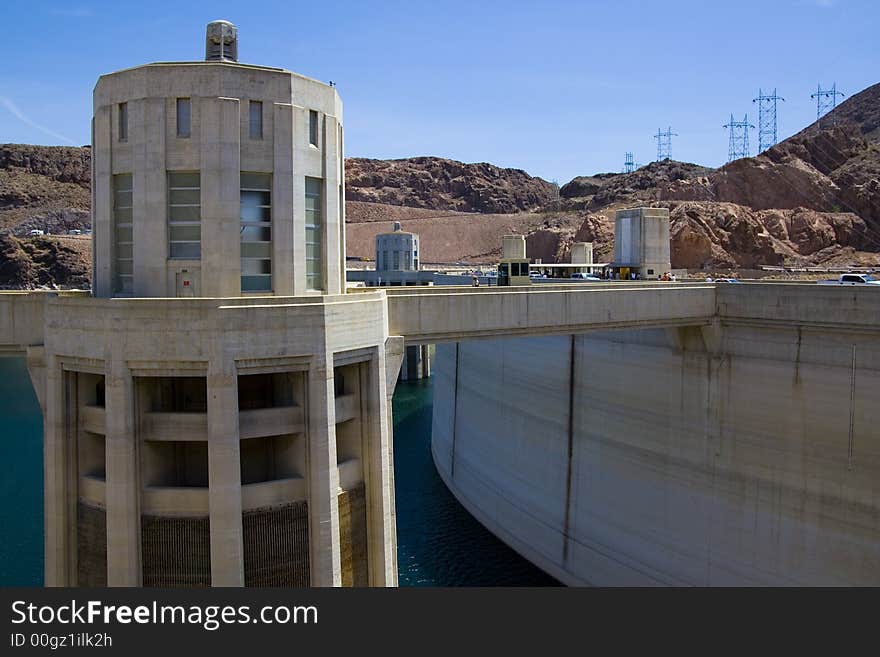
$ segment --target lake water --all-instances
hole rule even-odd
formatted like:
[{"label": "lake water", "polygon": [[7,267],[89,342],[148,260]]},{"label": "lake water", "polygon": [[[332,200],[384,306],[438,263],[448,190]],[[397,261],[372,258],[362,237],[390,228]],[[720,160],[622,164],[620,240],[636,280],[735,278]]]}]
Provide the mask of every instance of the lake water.
[{"label": "lake water", "polygon": [[[469,515],[443,484],[435,470],[430,450],[432,384],[430,380],[398,383],[393,400],[395,475],[397,508],[399,580],[401,586],[550,586],[558,583],[505,545]],[[40,586],[43,579],[43,526],[42,417],[23,359],[0,358],[0,503],[0,586]]]}]

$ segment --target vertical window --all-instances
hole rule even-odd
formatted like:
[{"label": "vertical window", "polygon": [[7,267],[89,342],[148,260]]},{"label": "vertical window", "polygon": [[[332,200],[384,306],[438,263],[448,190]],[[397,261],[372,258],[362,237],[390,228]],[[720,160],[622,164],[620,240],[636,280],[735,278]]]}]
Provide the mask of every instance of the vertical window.
[{"label": "vertical window", "polygon": [[322,259],[322,196],[323,180],[318,178],[305,177],[306,231],[306,269],[307,289],[314,290],[323,290]]},{"label": "vertical window", "polygon": [[114,291],[129,294],[133,292],[133,235],[132,212],[132,197],[133,193],[132,174],[118,174],[113,176],[113,194],[114,268]]},{"label": "vertical window", "polygon": [[404,270],[409,270],[410,268],[410,252],[411,251],[407,250],[404,255]]},{"label": "vertical window", "polygon": [[263,122],[262,107],[263,105],[261,101],[249,101],[249,137],[252,139],[263,139]]},{"label": "vertical window", "polygon": [[169,258],[200,259],[200,243],[201,239],[200,216],[200,172],[169,172],[168,177],[168,224]]},{"label": "vertical window", "polygon": [[190,98],[178,98],[176,111],[177,117],[177,137],[190,137],[191,119],[191,103]]},{"label": "vertical window", "polygon": [[309,144],[318,147],[318,112],[310,109],[309,116]]},{"label": "vertical window", "polygon": [[271,259],[272,255],[271,198],[271,174],[242,173],[240,179],[240,222],[241,292],[260,291],[272,291]]},{"label": "vertical window", "polygon": [[400,270],[400,251],[396,249],[393,252],[393,270],[396,271]]},{"label": "vertical window", "polygon": [[128,122],[127,103],[123,102],[118,105],[118,141],[127,141],[128,133]]}]

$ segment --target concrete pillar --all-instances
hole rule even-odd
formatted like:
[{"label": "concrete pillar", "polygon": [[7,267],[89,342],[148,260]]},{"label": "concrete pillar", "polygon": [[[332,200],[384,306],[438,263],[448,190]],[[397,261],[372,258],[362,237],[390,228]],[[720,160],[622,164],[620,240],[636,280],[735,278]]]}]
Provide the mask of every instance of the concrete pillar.
[{"label": "concrete pillar", "polygon": [[241,295],[240,224],[240,149],[239,99],[222,97],[200,100],[201,115],[201,290],[204,297],[236,297]]},{"label": "concrete pillar", "polygon": [[385,347],[381,345],[374,353],[366,369],[366,385],[362,387],[367,399],[367,417],[363,423],[366,430],[365,451],[364,455],[368,534],[368,549],[370,586],[397,586],[396,539],[396,518],[394,493],[391,397],[387,389],[387,363]]},{"label": "concrete pillar", "polygon": [[[405,350],[405,344],[403,336],[387,336],[384,347],[385,361],[383,368],[385,379],[385,398],[386,402],[384,415],[390,436],[387,447],[389,457],[388,484],[392,495],[396,489],[394,478],[393,453],[393,408],[392,399]],[[393,497],[390,509],[391,516],[389,521],[392,545],[397,547],[396,518],[396,504]],[[396,585],[398,572],[397,551],[393,549],[390,564],[394,577],[394,584],[388,583],[389,586]]]},{"label": "concrete pillar", "polygon": [[93,292],[96,297],[112,297],[113,284],[110,254],[113,252],[112,201],[112,163],[111,152],[112,134],[111,127],[112,109],[109,104],[96,109],[93,121],[93,177],[92,181],[93,205],[91,209],[92,227],[92,254],[105,254],[94,258],[93,271],[94,271]]},{"label": "concrete pillar", "polygon": [[[295,160],[294,164],[293,189],[293,263],[303,263],[294,269],[294,295],[299,296],[306,293],[306,254],[305,241],[306,237],[305,220],[305,178],[304,174],[305,160],[301,148],[295,150],[294,155]],[[299,106],[294,106],[292,111],[293,129],[293,138],[298,141],[301,147],[306,141],[308,133],[308,111]]]},{"label": "concrete pillar", "polygon": [[218,358],[211,361],[207,378],[208,454],[210,532],[212,586],[244,586],[242,519],[240,442],[238,408],[237,375],[233,361]]},{"label": "concrete pillar", "polygon": [[167,180],[165,150],[166,131],[155,127],[166,125],[165,98],[147,98],[129,103],[130,140],[132,144],[133,179],[133,293],[139,297],[153,297],[174,296],[176,291],[167,289],[168,230],[167,225]]},{"label": "concrete pillar", "polygon": [[68,537],[67,459],[68,451],[67,447],[65,401],[63,373],[61,367],[53,357],[47,360],[46,383],[46,396],[44,420],[44,523],[45,539],[44,582],[45,586],[60,587],[71,585],[68,563],[70,547]]},{"label": "concrete pillar", "polygon": [[[340,198],[340,172],[337,159],[338,136],[336,118],[325,114],[323,134],[324,140],[322,152],[323,160],[324,195],[324,221],[325,225],[323,246],[325,275],[325,289],[327,294],[341,294],[345,288],[345,276],[344,261],[345,245],[342,241]],[[336,255],[342,253],[342,265]]]},{"label": "concrete pillar", "polygon": [[312,586],[341,586],[341,575],[338,510],[337,499],[339,488],[336,445],[334,377],[332,354],[326,354],[313,362],[308,372],[308,417],[307,421],[308,441],[309,524],[310,530],[310,569]]},{"label": "concrete pillar", "polygon": [[116,359],[108,361],[105,373],[105,439],[107,566],[107,586],[140,586],[142,581],[140,492],[141,487],[134,398],[134,381],[124,363]]},{"label": "concrete pillar", "polygon": [[421,345],[422,355],[422,378],[430,377],[431,371],[430,351],[429,350],[430,345]]},{"label": "concrete pillar", "polygon": [[295,242],[294,235],[294,189],[290,182],[293,177],[294,168],[293,163],[294,153],[293,106],[289,104],[274,103],[273,108],[274,117],[273,146],[272,232],[272,247],[273,289],[275,294],[281,296],[293,296],[295,272],[298,264],[300,268],[305,266],[304,261],[295,260],[292,256]]}]

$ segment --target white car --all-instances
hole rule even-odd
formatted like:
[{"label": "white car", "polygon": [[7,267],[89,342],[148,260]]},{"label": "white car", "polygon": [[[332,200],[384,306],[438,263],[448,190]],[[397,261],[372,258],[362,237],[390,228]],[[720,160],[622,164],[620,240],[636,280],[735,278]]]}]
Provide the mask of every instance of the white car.
[{"label": "white car", "polygon": [[584,273],[580,272],[576,272],[571,275],[571,279],[575,280],[579,280],[593,282],[600,282],[603,280],[598,277],[591,274]]},{"label": "white car", "polygon": [[28,232],[29,237],[30,236],[41,236],[45,234],[43,230],[37,229],[33,229]]}]

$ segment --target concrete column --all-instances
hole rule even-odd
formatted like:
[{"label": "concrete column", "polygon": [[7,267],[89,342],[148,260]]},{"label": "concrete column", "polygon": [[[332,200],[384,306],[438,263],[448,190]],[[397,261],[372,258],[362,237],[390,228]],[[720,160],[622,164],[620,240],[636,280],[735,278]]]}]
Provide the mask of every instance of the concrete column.
[{"label": "concrete column", "polygon": [[71,585],[68,560],[72,547],[69,543],[68,530],[69,525],[67,491],[68,480],[67,463],[66,409],[64,389],[63,371],[53,357],[47,358],[46,384],[46,397],[44,419],[44,523],[45,539],[44,582],[46,586],[61,587]]},{"label": "concrete column", "polygon": [[362,388],[367,400],[367,416],[364,426],[366,430],[365,451],[364,455],[368,533],[368,549],[370,586],[397,586],[396,541],[396,521],[393,470],[393,446],[390,396],[387,387],[387,363],[384,345],[376,349],[367,367],[366,385]]},{"label": "concrete column", "polygon": [[305,241],[306,237],[305,222],[305,182],[306,160],[303,154],[304,147],[307,142],[308,128],[308,111],[299,106],[294,106],[292,111],[293,129],[293,138],[299,145],[294,154],[293,199],[293,255],[294,267],[294,295],[298,296],[306,293],[306,254]]},{"label": "concrete column", "polygon": [[[392,399],[405,350],[404,338],[400,336],[387,336],[384,347],[385,362],[383,367],[385,379],[385,410],[383,414],[386,420],[390,438],[387,447],[389,459],[388,478],[388,484],[392,495],[396,489],[394,477],[393,456],[393,408]],[[396,548],[392,550],[390,565],[394,577],[393,584],[389,581],[388,586],[397,585],[398,564],[397,559],[396,504],[392,496],[390,512],[390,533],[392,544]]]},{"label": "concrete column", "polygon": [[231,360],[216,358],[210,362],[207,380],[209,504],[212,586],[244,586],[242,519],[240,442],[238,408],[237,373]]},{"label": "concrete column", "polygon": [[176,291],[166,289],[168,285],[167,266],[168,251],[167,236],[167,190],[165,148],[165,98],[147,98],[129,103],[130,140],[132,144],[133,179],[133,291],[135,296],[144,297],[174,296]]},{"label": "concrete column", "polygon": [[311,586],[341,586],[341,572],[337,497],[339,490],[336,444],[334,379],[332,353],[315,359],[308,372],[308,473],[309,495],[310,557]]},{"label": "concrete column", "polygon": [[338,258],[332,257],[341,252],[344,261],[345,245],[341,242],[342,234],[340,225],[341,217],[339,188],[340,182],[340,172],[337,159],[337,123],[334,117],[325,114],[323,133],[324,139],[322,152],[323,160],[324,195],[324,247],[325,289],[327,294],[341,294],[345,288],[345,271]]},{"label": "concrete column", "polygon": [[111,132],[112,116],[111,105],[105,105],[96,109],[93,121],[93,151],[92,155],[93,171],[92,189],[93,197],[93,205],[91,209],[92,227],[92,253],[95,254],[93,266],[94,277],[93,284],[93,292],[96,297],[111,297],[113,288],[111,257],[113,250],[112,203],[112,136]]},{"label": "concrete column", "polygon": [[272,247],[273,289],[275,294],[281,296],[293,296],[295,272],[296,268],[304,268],[306,262],[297,260],[292,257],[295,242],[294,235],[294,189],[291,183],[293,176],[294,141],[293,106],[289,104],[274,103],[273,108],[274,118],[273,147],[272,233]]},{"label": "concrete column", "polygon": [[105,436],[107,567],[107,586],[140,586],[142,582],[141,544],[140,481],[139,457],[136,428],[134,381],[124,362],[115,359],[108,362],[105,377]]},{"label": "concrete column", "polygon": [[201,117],[201,284],[202,297],[233,297],[241,295],[240,224],[240,135],[238,98],[221,98],[202,99],[200,103]]},{"label": "concrete column", "polygon": [[430,351],[429,350],[430,345],[421,345],[422,355],[422,377],[425,378],[430,377],[431,371]]}]

